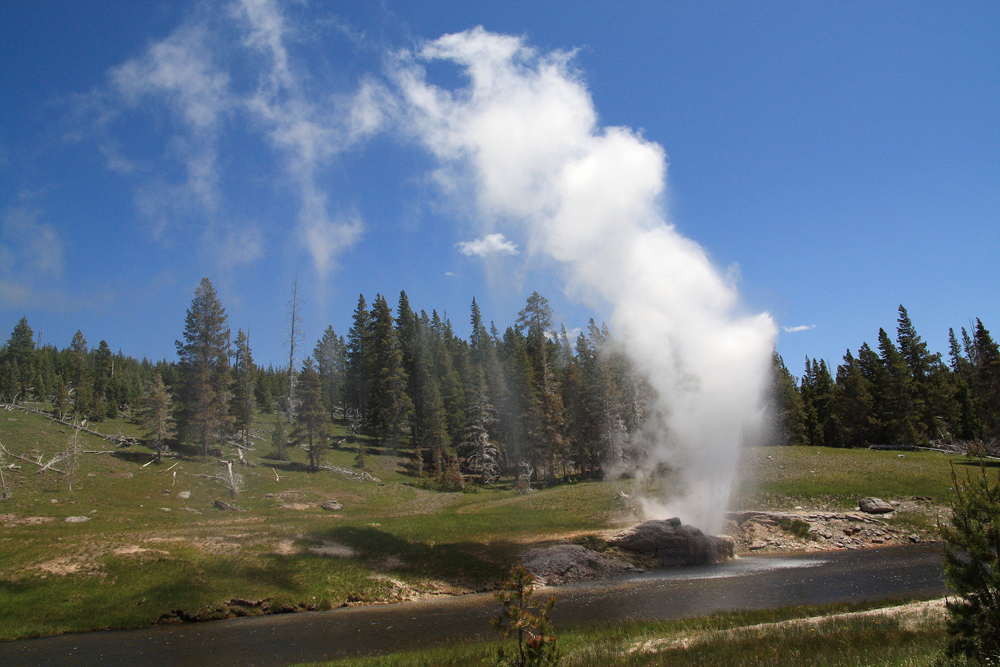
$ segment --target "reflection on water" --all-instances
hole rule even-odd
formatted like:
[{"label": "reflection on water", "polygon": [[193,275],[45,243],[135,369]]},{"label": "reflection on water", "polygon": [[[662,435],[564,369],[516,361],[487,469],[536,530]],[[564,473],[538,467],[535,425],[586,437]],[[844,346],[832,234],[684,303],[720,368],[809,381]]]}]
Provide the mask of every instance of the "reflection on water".
[{"label": "reflection on water", "polygon": [[743,557],[719,564],[665,568],[657,568],[631,577],[638,580],[659,579],[677,580],[708,579],[734,577],[763,572],[768,572],[778,570],[817,567],[829,561],[821,558],[805,556],[797,557]]}]

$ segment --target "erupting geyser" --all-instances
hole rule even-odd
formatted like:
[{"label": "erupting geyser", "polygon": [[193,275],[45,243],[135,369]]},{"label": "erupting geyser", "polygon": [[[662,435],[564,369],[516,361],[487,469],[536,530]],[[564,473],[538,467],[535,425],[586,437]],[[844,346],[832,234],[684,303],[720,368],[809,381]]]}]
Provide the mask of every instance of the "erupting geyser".
[{"label": "erupting geyser", "polygon": [[[739,447],[758,422],[776,328],[768,314],[740,315],[736,288],[714,267],[698,244],[680,235],[668,220],[661,201],[667,173],[664,149],[624,127],[600,127],[588,90],[570,66],[570,54],[541,54],[526,46],[521,38],[494,34],[478,29],[444,36],[397,60],[396,80],[403,97],[400,116],[407,129],[441,162],[436,176],[452,196],[467,195],[487,231],[501,230],[527,239],[528,252],[557,260],[564,269],[567,293],[601,312],[610,312],[610,324],[631,358],[646,372],[657,397],[650,408],[633,471],[640,483],[664,464],[680,476],[680,489],[670,488],[669,498],[645,497],[640,501],[649,519],[677,516],[710,532],[719,530],[736,468]],[[435,59],[450,61],[463,68],[471,83],[458,91],[448,91],[427,82],[422,62]]]}]

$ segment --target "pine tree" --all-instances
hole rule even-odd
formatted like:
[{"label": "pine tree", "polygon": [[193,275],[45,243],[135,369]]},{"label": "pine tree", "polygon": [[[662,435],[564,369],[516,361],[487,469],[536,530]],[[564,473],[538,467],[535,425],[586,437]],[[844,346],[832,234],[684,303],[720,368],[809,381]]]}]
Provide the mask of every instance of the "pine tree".
[{"label": "pine tree", "polygon": [[15,380],[7,390],[9,400],[14,401],[18,397],[27,396],[32,384],[33,374],[33,355],[35,348],[34,333],[29,325],[26,317],[22,317],[12,331],[11,338],[7,341],[4,361],[10,362],[6,372]]},{"label": "pine tree", "polygon": [[406,377],[406,391],[416,411],[419,380],[417,367],[419,362],[418,356],[419,320],[411,308],[405,291],[401,291],[398,302],[395,329],[396,340],[401,354],[401,367]]},{"label": "pine tree", "polygon": [[1000,349],[980,320],[977,317],[973,340],[975,355],[975,379],[976,402],[985,437],[1000,438]]},{"label": "pine tree", "polygon": [[256,366],[253,360],[248,334],[239,329],[236,338],[233,359],[233,371],[234,379],[232,392],[233,396],[231,409],[234,420],[234,428],[242,434],[243,447],[249,449],[251,445],[249,432],[255,417],[255,398]]},{"label": "pine tree", "polygon": [[911,370],[905,360],[888,336],[884,329],[879,330],[879,353],[886,373],[881,406],[882,411],[881,419],[890,443],[910,445],[919,444],[923,442],[914,408]]},{"label": "pine tree", "polygon": [[323,453],[328,445],[328,416],[322,398],[322,384],[311,357],[307,357],[303,362],[298,385],[300,402],[292,434],[292,442],[306,451],[309,457],[310,470],[315,471],[319,469]]},{"label": "pine tree", "polygon": [[343,399],[343,394],[347,364],[346,345],[342,336],[337,336],[332,326],[328,326],[315,348],[313,354],[322,383],[322,391],[324,403],[332,419]]},{"label": "pine tree", "polygon": [[151,440],[151,446],[156,452],[156,462],[161,461],[163,452],[167,449],[166,441],[175,435],[174,420],[172,414],[172,401],[169,393],[159,373],[155,373],[147,387],[146,394],[138,415],[138,422],[143,427],[146,437]]},{"label": "pine tree", "polygon": [[949,656],[962,655],[973,660],[969,664],[995,665],[1000,658],[1000,473],[991,480],[986,468],[983,464],[978,475],[967,474],[965,480],[960,480],[952,467],[953,509],[952,525],[940,527],[947,544],[945,551],[945,574],[947,583],[958,595],[957,599],[949,600],[947,605],[949,616],[947,627],[949,638],[947,649]]},{"label": "pine tree", "polygon": [[[92,406],[91,418],[99,420],[107,416],[117,416],[117,406],[108,404],[109,390],[111,385],[113,370],[112,354],[106,341],[101,339],[98,349],[94,355],[94,368]],[[109,414],[114,410],[114,415]]]},{"label": "pine tree", "polygon": [[481,377],[473,400],[469,407],[464,437],[459,446],[459,454],[464,458],[466,470],[480,477],[480,484],[492,484],[500,475],[502,450],[493,433],[498,422],[494,408],[489,400],[484,379]]},{"label": "pine tree", "polygon": [[371,376],[370,365],[371,330],[370,315],[363,293],[353,314],[353,323],[347,335],[347,372],[345,382],[345,390],[347,407],[360,415],[363,421],[367,413],[370,393]]},{"label": "pine tree", "polygon": [[832,405],[832,417],[834,425],[834,446],[855,447],[863,447],[869,440],[874,438],[875,424],[874,420],[875,400],[872,394],[871,382],[866,378],[860,361],[847,350],[843,358],[843,364],[838,367]]},{"label": "pine tree", "polygon": [[397,447],[399,437],[412,411],[412,403],[406,391],[407,379],[402,367],[402,354],[397,341],[391,312],[384,297],[377,295],[371,315],[371,386],[369,404],[369,417],[379,439],[393,447]]},{"label": "pine tree", "polygon": [[287,438],[283,419],[279,416],[276,420],[271,435],[271,441],[272,451],[269,456],[277,460],[283,461],[287,460]]},{"label": "pine tree", "polygon": [[806,444],[813,446],[823,446],[827,444],[827,436],[831,428],[831,405],[834,383],[824,360],[811,360],[806,356],[805,371],[801,381],[800,392],[803,402],[805,413],[805,432]]},{"label": "pine tree", "polygon": [[207,457],[210,443],[221,441],[230,431],[232,419],[229,415],[230,387],[230,332],[225,311],[209,279],[203,277],[185,319],[184,342],[176,341],[182,384],[180,395],[183,405],[181,416],[181,431],[185,438],[196,442],[201,446],[203,455]]},{"label": "pine tree", "polygon": [[55,392],[54,408],[58,419],[63,420],[67,413],[71,404],[69,394],[65,384],[61,378],[57,382]]},{"label": "pine tree", "polygon": [[794,378],[788,370],[780,355],[774,349],[772,357],[772,401],[774,414],[773,435],[776,444],[798,445],[805,444],[805,415],[802,398]]}]

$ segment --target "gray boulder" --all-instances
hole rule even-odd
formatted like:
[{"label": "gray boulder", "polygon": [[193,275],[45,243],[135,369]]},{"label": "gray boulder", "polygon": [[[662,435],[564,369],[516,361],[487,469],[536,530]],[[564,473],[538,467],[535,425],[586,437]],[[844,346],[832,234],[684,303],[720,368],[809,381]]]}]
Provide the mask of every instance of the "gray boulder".
[{"label": "gray boulder", "polygon": [[859,504],[859,509],[863,512],[871,514],[886,514],[894,511],[894,507],[887,502],[879,498],[873,497],[869,497],[861,500]]},{"label": "gray boulder", "polygon": [[665,520],[650,520],[626,530],[608,540],[608,545],[634,552],[652,560],[658,565],[667,566],[702,564],[722,562],[734,557],[734,543],[731,538],[706,535],[700,530],[692,526],[682,524],[678,517]]},{"label": "gray boulder", "polygon": [[335,500],[327,500],[320,504],[321,508],[328,511],[338,511],[342,509],[342,504]]}]

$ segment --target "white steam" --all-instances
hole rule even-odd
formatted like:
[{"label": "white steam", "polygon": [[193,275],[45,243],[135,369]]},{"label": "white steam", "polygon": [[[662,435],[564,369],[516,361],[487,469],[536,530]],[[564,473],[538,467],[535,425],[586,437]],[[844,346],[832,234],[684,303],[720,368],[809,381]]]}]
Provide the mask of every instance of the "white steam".
[{"label": "white steam", "polygon": [[[666,169],[664,150],[624,127],[599,127],[589,92],[570,67],[567,53],[537,54],[518,38],[493,34],[478,29],[445,36],[402,58],[395,77],[404,98],[403,117],[408,128],[443,164],[438,176],[452,192],[469,192],[485,225],[528,236],[529,253],[549,255],[564,265],[568,293],[598,308],[611,308],[613,329],[638,367],[646,371],[658,398],[643,438],[649,444],[638,481],[664,463],[683,477],[683,493],[666,498],[644,497],[644,509],[651,518],[676,515],[711,532],[720,529],[741,445],[758,420],[776,328],[769,315],[741,316],[736,289],[718,272],[699,245],[681,236],[667,220],[661,201]],[[454,93],[428,83],[421,62],[434,59],[450,61],[463,68],[471,83]]]}]

